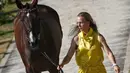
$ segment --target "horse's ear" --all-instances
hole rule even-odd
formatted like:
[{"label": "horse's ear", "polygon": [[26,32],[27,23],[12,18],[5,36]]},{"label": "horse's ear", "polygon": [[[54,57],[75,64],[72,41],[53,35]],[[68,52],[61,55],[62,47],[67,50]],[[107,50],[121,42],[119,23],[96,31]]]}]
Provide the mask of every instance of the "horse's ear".
[{"label": "horse's ear", "polygon": [[21,2],[20,0],[15,0],[16,4],[19,9],[22,9],[24,6]]},{"label": "horse's ear", "polygon": [[32,0],[32,5],[31,3],[32,7],[35,7],[37,5],[38,1],[39,0]]}]

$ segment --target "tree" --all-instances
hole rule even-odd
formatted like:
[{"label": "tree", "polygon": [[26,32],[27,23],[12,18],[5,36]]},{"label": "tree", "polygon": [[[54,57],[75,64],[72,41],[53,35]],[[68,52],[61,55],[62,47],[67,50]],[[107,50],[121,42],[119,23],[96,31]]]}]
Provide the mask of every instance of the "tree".
[{"label": "tree", "polygon": [[2,8],[6,5],[7,1],[8,0],[0,0],[0,10],[2,10]]}]

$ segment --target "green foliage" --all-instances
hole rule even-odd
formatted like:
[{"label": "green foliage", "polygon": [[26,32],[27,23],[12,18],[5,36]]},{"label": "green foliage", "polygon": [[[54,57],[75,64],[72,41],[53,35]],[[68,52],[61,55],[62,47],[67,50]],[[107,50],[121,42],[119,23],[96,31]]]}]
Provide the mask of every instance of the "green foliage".
[{"label": "green foliage", "polygon": [[5,6],[0,12],[0,25],[3,25],[8,23],[12,23],[13,20],[16,14],[16,12],[12,12],[17,9],[16,5],[14,4],[9,4]]},{"label": "green foliage", "polygon": [[9,16],[10,15],[4,15],[0,17],[0,26],[8,23],[12,23],[12,22],[14,18]]},{"label": "green foliage", "polygon": [[[7,9],[7,8],[9,9],[10,7],[11,9],[15,7],[16,9],[15,0],[0,0],[0,2],[1,4],[0,4],[0,11],[3,10]],[[27,2],[30,2],[31,0],[21,0],[21,1],[23,4]],[[14,6],[14,7],[13,7]],[[9,8],[8,8],[9,7]]]},{"label": "green foliage", "polygon": [[[6,38],[12,37],[13,33],[13,24],[12,24],[15,17],[17,13],[18,8],[16,7],[15,0],[0,0],[1,1],[5,2],[4,3],[3,5],[4,5],[2,8],[2,10],[0,10],[0,40]],[[26,2],[30,2],[32,0],[21,0],[21,1],[24,5]]]}]

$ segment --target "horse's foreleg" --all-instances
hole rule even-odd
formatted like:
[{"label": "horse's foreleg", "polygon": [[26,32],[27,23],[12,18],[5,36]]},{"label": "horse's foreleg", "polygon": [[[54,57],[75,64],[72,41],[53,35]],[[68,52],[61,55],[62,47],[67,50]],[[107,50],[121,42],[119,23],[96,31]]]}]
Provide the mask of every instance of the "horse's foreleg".
[{"label": "horse's foreleg", "polygon": [[23,63],[25,67],[26,73],[33,73],[32,68],[31,70],[31,66],[29,62],[24,54],[21,54],[21,56]]}]

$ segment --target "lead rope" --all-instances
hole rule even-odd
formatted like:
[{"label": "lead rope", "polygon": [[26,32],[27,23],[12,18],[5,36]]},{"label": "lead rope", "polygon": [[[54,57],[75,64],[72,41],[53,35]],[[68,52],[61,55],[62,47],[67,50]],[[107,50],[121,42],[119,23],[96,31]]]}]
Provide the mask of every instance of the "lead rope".
[{"label": "lead rope", "polygon": [[[42,53],[42,52],[40,53],[46,58],[56,67],[59,66],[55,64],[46,53],[47,52]],[[59,73],[64,73],[62,69],[60,67]]]}]

